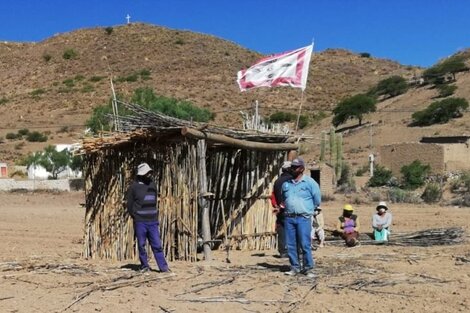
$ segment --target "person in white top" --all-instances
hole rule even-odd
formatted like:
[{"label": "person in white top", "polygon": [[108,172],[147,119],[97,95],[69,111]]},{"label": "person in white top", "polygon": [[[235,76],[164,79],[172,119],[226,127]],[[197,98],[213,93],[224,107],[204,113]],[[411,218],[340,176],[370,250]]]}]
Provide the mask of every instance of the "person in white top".
[{"label": "person in white top", "polygon": [[373,233],[375,241],[388,241],[389,236],[390,234],[390,230],[392,222],[392,214],[387,210],[389,209],[386,202],[380,201],[376,208],[377,212],[373,215],[372,220]]}]

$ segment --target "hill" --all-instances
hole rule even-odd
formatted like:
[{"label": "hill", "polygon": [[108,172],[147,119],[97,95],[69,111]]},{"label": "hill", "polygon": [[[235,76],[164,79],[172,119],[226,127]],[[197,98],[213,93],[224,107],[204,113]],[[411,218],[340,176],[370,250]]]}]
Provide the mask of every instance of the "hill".
[{"label": "hill", "polygon": [[[239,91],[235,81],[237,71],[250,65],[263,55],[231,42],[207,35],[138,23],[127,26],[85,29],[57,35],[37,43],[0,43],[0,79],[2,83],[0,90],[0,113],[3,118],[0,136],[4,138],[8,132],[14,132],[22,128],[44,131],[49,134],[49,143],[70,142],[77,137],[93,108],[108,101],[111,95],[109,78],[114,76],[116,91],[124,98],[129,97],[136,88],[146,86],[153,88],[157,94],[190,101],[200,107],[208,108],[217,113],[216,123],[233,126],[239,126],[240,118],[232,112],[248,107],[256,98],[260,101],[265,114],[273,113],[273,108],[296,109],[300,100],[300,90],[285,88],[256,90],[245,93]],[[361,56],[345,50],[326,50],[312,57],[305,104],[306,109],[331,109],[339,99],[352,93],[366,90],[380,80],[394,74],[410,77],[419,69],[403,66],[393,61]],[[10,159],[45,145],[28,143],[22,146],[8,142],[2,146],[1,159]]]}]

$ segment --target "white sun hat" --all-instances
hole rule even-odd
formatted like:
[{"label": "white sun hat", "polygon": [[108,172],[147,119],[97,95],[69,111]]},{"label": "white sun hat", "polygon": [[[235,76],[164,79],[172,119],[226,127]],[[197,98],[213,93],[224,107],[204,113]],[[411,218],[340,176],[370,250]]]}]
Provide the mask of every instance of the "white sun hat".
[{"label": "white sun hat", "polygon": [[152,171],[152,168],[146,163],[141,163],[137,168],[137,175],[142,176],[146,175],[147,173]]}]

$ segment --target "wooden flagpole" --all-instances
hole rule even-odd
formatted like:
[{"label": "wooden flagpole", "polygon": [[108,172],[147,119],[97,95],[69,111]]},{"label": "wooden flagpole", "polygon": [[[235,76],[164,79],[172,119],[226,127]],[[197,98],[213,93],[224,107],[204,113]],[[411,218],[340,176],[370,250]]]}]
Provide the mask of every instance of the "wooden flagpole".
[{"label": "wooden flagpole", "polygon": [[299,124],[301,112],[304,99],[304,91],[302,88],[301,97],[299,108],[296,124],[295,131],[297,132]]}]

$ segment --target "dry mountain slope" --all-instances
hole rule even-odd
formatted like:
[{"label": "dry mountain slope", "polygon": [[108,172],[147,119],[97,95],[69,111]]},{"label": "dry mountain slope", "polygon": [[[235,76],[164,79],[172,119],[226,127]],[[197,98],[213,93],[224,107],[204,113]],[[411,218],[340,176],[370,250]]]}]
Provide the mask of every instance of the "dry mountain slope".
[{"label": "dry mountain slope", "polygon": [[[135,81],[118,81],[115,86],[119,94],[127,97],[138,87],[149,86],[159,94],[191,101],[198,106],[209,108],[214,111],[231,110],[248,106],[257,98],[263,107],[297,108],[300,97],[299,90],[286,88],[260,89],[241,94],[235,82],[236,71],[250,65],[261,56],[234,43],[211,36],[187,31],[178,31],[146,24],[133,24],[129,26],[116,26],[109,35],[104,28],[85,29],[57,35],[38,43],[0,43],[0,98],[8,101],[0,106],[0,113],[3,119],[0,131],[0,136],[4,137],[7,132],[15,132],[21,128],[35,129],[39,127],[55,132],[63,125],[83,125],[94,107],[107,102],[110,96],[108,77],[112,74],[116,78],[129,77],[144,70],[151,72],[149,77],[134,75]],[[343,96],[366,90],[380,80],[391,75],[398,74],[410,77],[417,69],[403,66],[393,61],[363,57],[344,50],[327,50],[313,56],[306,95],[306,109],[329,109]],[[218,113],[216,123],[234,126],[238,124],[238,113]],[[69,59],[63,59],[64,52],[71,49],[77,54]],[[73,137],[55,138],[51,142],[72,141]],[[30,149],[26,147],[18,149],[19,154]],[[273,113],[271,109],[263,113]],[[76,126],[77,131],[83,127]],[[9,146],[2,150],[10,150]]]}]

